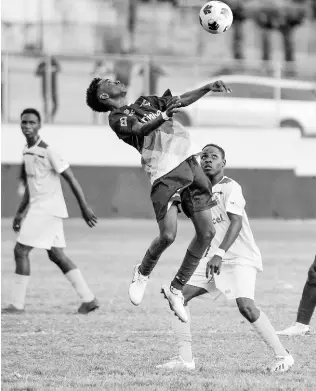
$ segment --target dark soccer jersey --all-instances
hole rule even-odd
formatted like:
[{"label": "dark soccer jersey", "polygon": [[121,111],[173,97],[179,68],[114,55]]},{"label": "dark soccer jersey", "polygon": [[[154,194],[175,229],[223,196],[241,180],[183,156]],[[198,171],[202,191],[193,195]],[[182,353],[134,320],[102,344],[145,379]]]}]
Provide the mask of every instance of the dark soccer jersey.
[{"label": "dark soccer jersey", "polygon": [[144,123],[157,117],[166,110],[167,105],[172,96],[170,90],[167,90],[162,97],[152,96],[142,96],[135,101],[135,103],[129,106],[124,106],[111,112],[109,116],[109,124],[119,138],[128,144],[136,148],[142,156],[141,162],[144,169],[150,177],[152,183],[160,177],[171,171],[189,157],[199,152],[192,144],[189,133],[180,123],[172,119],[168,120],[157,129],[146,136],[140,136],[133,133],[132,128],[135,121]]}]

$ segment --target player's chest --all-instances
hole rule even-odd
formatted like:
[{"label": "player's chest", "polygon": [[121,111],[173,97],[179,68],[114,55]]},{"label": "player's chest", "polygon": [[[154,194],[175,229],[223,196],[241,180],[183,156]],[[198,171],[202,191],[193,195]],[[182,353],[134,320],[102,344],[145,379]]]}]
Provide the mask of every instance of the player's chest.
[{"label": "player's chest", "polygon": [[50,163],[45,155],[34,153],[36,152],[30,152],[26,151],[28,152],[24,152],[23,159],[24,157],[25,169],[28,176],[37,176],[50,170],[51,170],[51,166]]},{"label": "player's chest", "polygon": [[154,107],[150,106],[146,106],[140,107],[137,105],[132,105],[132,106],[128,108],[123,112],[129,116],[133,115],[137,117],[139,121],[145,123],[154,119],[160,116],[161,115],[161,111],[154,108]]},{"label": "player's chest", "polygon": [[223,193],[219,190],[217,190],[213,189],[213,193],[212,200],[216,202],[215,206],[212,207],[212,211],[213,223],[214,225],[219,224],[224,224],[228,222],[228,217],[226,213],[226,211]]}]

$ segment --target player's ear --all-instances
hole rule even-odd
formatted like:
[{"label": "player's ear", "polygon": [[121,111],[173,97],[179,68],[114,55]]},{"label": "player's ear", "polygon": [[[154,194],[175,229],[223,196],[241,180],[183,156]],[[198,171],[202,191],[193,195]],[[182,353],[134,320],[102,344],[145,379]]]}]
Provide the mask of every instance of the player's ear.
[{"label": "player's ear", "polygon": [[226,159],[223,159],[223,167],[227,166],[226,165]]},{"label": "player's ear", "polygon": [[99,95],[99,97],[101,100],[105,100],[109,98],[109,95],[107,93],[103,93]]}]

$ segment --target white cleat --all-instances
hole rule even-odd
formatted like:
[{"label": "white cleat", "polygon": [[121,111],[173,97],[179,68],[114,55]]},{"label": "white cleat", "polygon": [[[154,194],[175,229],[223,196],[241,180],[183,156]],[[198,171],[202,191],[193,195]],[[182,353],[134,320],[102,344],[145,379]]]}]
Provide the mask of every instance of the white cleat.
[{"label": "white cleat", "polygon": [[310,328],[308,325],[304,325],[300,323],[296,323],[296,324],[285,329],[281,331],[276,331],[277,335],[290,336],[295,336],[310,335]]},{"label": "white cleat", "polygon": [[163,369],[185,369],[194,370],[195,368],[195,362],[193,358],[192,362],[185,362],[182,358],[181,356],[177,356],[170,359],[170,361],[164,364],[158,365],[157,364],[156,368]]},{"label": "white cleat", "polygon": [[286,356],[276,356],[275,361],[271,367],[267,369],[269,370],[268,371],[272,373],[281,372],[287,372],[294,364],[294,360],[292,356],[287,349],[288,355]]},{"label": "white cleat", "polygon": [[149,280],[149,276],[144,276],[139,272],[139,268],[140,264],[139,264],[135,266],[134,271],[132,282],[129,287],[129,296],[132,303],[136,306],[138,306],[141,302],[143,298],[148,281]]},{"label": "white cleat", "polygon": [[171,286],[170,289],[167,285],[163,285],[161,289],[161,292],[168,301],[169,303],[170,308],[175,314],[182,322],[187,323],[188,321],[188,316],[184,306],[184,300],[183,295],[181,291]]}]

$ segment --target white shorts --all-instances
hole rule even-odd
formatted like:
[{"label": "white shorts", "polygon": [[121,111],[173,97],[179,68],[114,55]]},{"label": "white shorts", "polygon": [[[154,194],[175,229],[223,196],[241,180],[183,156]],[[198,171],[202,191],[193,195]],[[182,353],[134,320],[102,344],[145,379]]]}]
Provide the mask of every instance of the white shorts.
[{"label": "white shorts", "polygon": [[32,211],[29,211],[26,216],[22,223],[20,231],[16,241],[19,243],[36,248],[49,250],[52,247],[57,247],[62,248],[66,247],[63,226],[63,219],[59,217]]},{"label": "white shorts", "polygon": [[214,275],[214,279],[207,279],[205,275],[208,258],[202,258],[195,272],[187,284],[206,289],[210,294],[217,290],[226,296],[226,298],[230,300],[242,297],[248,298],[254,300],[257,269],[251,265],[233,264],[222,264],[220,275]]}]

